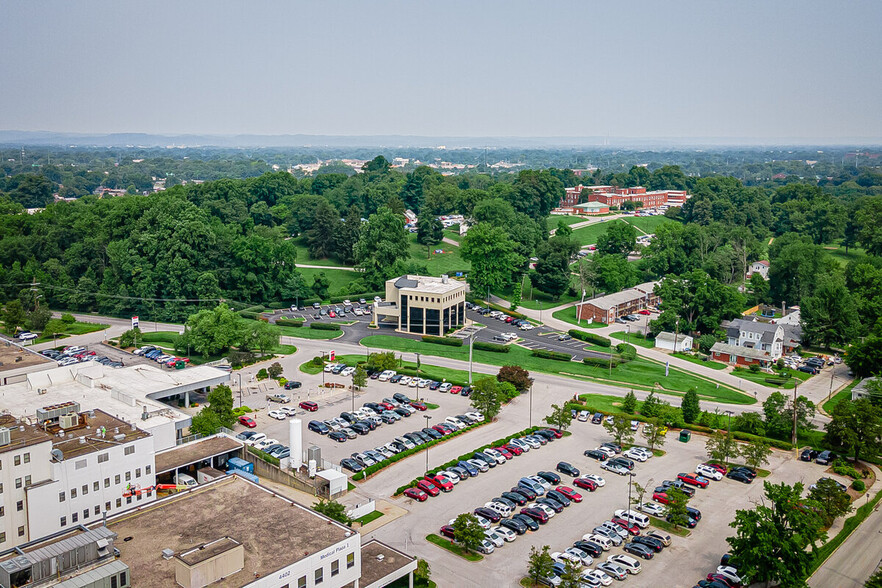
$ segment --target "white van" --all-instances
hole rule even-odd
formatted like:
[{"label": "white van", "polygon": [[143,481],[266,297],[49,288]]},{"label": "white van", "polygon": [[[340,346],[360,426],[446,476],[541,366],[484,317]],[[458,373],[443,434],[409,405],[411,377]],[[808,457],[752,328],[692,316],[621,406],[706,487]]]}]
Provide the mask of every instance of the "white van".
[{"label": "white van", "polygon": [[483,506],[495,511],[499,514],[504,518],[508,518],[512,513],[512,509],[506,505],[498,502],[488,502]]},{"label": "white van", "polygon": [[608,556],[607,561],[617,564],[627,570],[629,574],[635,575],[640,573],[642,570],[642,566],[640,562],[633,558],[622,554]]},{"label": "white van", "polygon": [[605,552],[606,551],[610,550],[612,546],[612,542],[608,538],[601,535],[588,533],[590,534],[583,535],[582,540],[589,541],[595,543],[601,546]]},{"label": "white van", "polygon": [[630,510],[620,510],[615,510],[615,516],[616,516],[636,525],[641,528],[647,528],[650,523],[649,517],[643,514]]},{"label": "white van", "polygon": [[175,480],[176,485],[183,485],[189,487],[194,487],[198,485],[198,481],[189,475],[181,473],[176,475]]}]

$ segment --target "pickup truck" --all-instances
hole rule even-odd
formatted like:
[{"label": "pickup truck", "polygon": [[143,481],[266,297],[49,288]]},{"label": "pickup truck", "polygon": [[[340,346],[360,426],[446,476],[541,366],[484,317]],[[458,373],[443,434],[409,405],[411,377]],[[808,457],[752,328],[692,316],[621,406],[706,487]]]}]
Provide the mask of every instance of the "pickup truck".
[{"label": "pickup truck", "polygon": [[274,393],[272,394],[267,394],[266,399],[271,402],[285,403],[289,403],[290,399],[287,395],[280,393]]}]

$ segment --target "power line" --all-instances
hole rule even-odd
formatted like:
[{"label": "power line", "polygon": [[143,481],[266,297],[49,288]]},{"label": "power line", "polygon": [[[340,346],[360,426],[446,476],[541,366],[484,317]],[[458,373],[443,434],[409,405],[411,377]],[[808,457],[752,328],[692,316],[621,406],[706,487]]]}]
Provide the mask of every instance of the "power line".
[{"label": "power line", "polygon": [[[46,284],[41,287],[73,293],[98,297],[129,300],[149,301],[154,302],[158,301],[163,302],[233,302],[237,304],[249,305],[253,303],[224,298],[210,298],[206,299],[198,298],[161,298],[130,296],[116,295],[97,292],[87,292],[74,288],[70,288],[56,285]],[[32,282],[26,283],[12,283],[0,284],[0,287],[25,286],[34,286]]]}]

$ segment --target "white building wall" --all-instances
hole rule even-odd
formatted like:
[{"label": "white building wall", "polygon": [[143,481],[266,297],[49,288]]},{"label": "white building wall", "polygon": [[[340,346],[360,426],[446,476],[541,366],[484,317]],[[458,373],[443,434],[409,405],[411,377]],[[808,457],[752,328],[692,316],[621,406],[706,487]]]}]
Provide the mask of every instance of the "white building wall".
[{"label": "white building wall", "polygon": [[[40,537],[79,524],[88,524],[100,519],[105,511],[111,515],[135,506],[141,506],[156,499],[156,494],[127,497],[122,496],[129,485],[145,488],[155,484],[155,456],[152,437],[145,437],[123,445],[109,445],[106,450],[92,452],[82,456],[68,458],[51,464],[53,483],[40,486],[31,490],[28,496],[32,504],[40,504],[40,509],[29,516],[29,526],[33,537]],[[59,446],[64,451],[64,443]]]},{"label": "white building wall", "polygon": [[153,438],[154,451],[157,452],[176,447],[176,438],[177,434],[176,427],[176,421],[169,419],[168,421],[157,425],[149,426],[142,426],[138,425],[141,429],[151,434]]},{"label": "white building wall", "polygon": [[[43,509],[41,504],[29,500],[28,484],[37,484],[50,478],[50,463],[49,459],[52,442],[48,441],[19,449],[11,449],[0,454],[0,505],[3,509],[0,521],[0,543],[0,551],[28,542],[32,538],[40,537],[30,531],[28,523],[29,514],[33,512],[38,514]],[[23,535],[18,535],[21,527],[24,531]],[[20,502],[22,510],[17,510]],[[19,466],[15,464],[17,457]]]},{"label": "white building wall", "polygon": [[[324,588],[339,588],[358,581],[361,575],[361,536],[355,532],[352,536],[320,552],[313,554],[278,571],[267,575],[247,585],[250,588],[281,588],[285,586],[292,588],[297,587],[299,578],[306,577],[306,588],[313,588],[317,586]],[[322,569],[322,581],[318,585],[315,581],[315,574],[318,569]],[[332,576],[332,564],[334,560],[338,562],[339,572]],[[347,554],[353,554],[354,558],[352,567],[347,568]]]}]

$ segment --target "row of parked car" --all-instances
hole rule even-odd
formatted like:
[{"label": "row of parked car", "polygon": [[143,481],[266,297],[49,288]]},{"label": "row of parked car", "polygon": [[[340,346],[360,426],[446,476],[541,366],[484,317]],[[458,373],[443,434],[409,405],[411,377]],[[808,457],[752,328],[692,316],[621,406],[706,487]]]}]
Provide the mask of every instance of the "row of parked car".
[{"label": "row of parked car", "polygon": [[277,440],[269,437],[264,433],[252,431],[244,431],[235,436],[246,444],[269,455],[278,459],[289,457],[290,453],[290,448]]},{"label": "row of parked car", "polygon": [[470,309],[483,316],[495,319],[511,325],[525,331],[533,329],[534,325],[525,319],[516,318],[498,310],[493,310],[466,302],[466,308]]},{"label": "row of parked car", "polygon": [[123,367],[122,362],[116,361],[104,356],[100,356],[94,351],[90,351],[81,346],[69,346],[60,351],[53,349],[48,349],[41,352],[43,356],[53,360],[61,367],[87,361],[95,361],[109,367]]},{"label": "row of parked car", "polygon": [[150,359],[160,364],[169,367],[174,367],[178,362],[189,363],[189,358],[176,356],[168,353],[161,349],[153,346],[144,346],[134,351],[134,354]]}]

